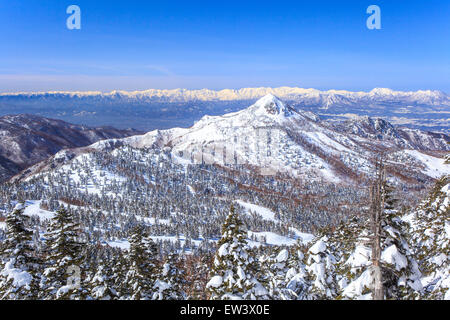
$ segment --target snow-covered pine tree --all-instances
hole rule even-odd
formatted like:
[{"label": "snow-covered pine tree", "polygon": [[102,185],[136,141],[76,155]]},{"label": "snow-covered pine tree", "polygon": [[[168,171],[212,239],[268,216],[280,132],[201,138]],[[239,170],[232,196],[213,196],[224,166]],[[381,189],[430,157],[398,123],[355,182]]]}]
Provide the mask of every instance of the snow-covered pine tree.
[{"label": "snow-covered pine tree", "polygon": [[259,266],[259,271],[255,274],[258,281],[267,291],[270,299],[276,299],[273,291],[271,288],[272,282],[273,284],[272,277],[273,272],[272,269],[272,263],[274,259],[278,252],[275,247],[269,246],[261,246],[251,249],[255,252],[255,256],[258,257],[257,262]]},{"label": "snow-covered pine tree", "polygon": [[306,281],[306,271],[303,262],[304,256],[301,250],[301,244],[297,242],[297,246],[287,247],[267,247],[260,249],[261,251],[259,262],[261,266],[261,271],[258,275],[258,279],[265,287],[268,290],[270,298],[276,300],[303,300],[308,298],[306,296],[308,285]]},{"label": "snow-covered pine tree", "polygon": [[12,212],[7,215],[6,222],[6,238],[0,248],[0,299],[13,300],[28,300],[37,299],[39,290],[40,274],[40,265],[34,248],[32,242],[33,231],[26,228],[28,217],[24,215],[24,208],[23,204],[18,204]]},{"label": "snow-covered pine tree", "polygon": [[443,299],[450,300],[450,196],[450,175],[440,179],[435,186],[426,200],[404,218],[411,226],[409,237],[416,258],[423,276],[422,281],[424,288],[421,298],[425,299],[438,300]]},{"label": "snow-covered pine tree", "polygon": [[161,288],[161,300],[181,300],[185,299],[185,295],[182,291],[183,279],[182,275],[182,271],[178,267],[178,255],[174,253],[169,253],[165,262],[162,269],[162,273],[160,281],[161,285],[157,286]]},{"label": "snow-covered pine tree", "polygon": [[205,289],[209,279],[208,275],[211,268],[210,268],[213,257],[210,252],[205,251],[198,256],[189,255],[184,257],[184,271],[185,285],[184,290],[187,294],[187,300],[207,300],[207,290]]},{"label": "snow-covered pine tree", "polygon": [[117,293],[119,299],[125,299],[131,296],[131,292],[128,286],[125,281],[126,279],[126,275],[129,269],[129,264],[121,250],[120,249],[114,253],[114,263],[111,269],[111,287],[114,288]]},{"label": "snow-covered pine tree", "polygon": [[305,256],[306,264],[307,280],[309,283],[308,297],[315,300],[334,299],[338,294],[338,284],[335,276],[336,274],[336,265],[339,259],[336,255],[335,245],[329,235],[324,232],[319,232]]},{"label": "snow-covered pine tree", "polygon": [[96,273],[90,282],[90,295],[93,299],[100,300],[110,300],[118,298],[117,292],[111,285],[112,283],[111,276],[111,270],[106,266],[109,265],[102,262],[98,266]]},{"label": "snow-covered pine tree", "polygon": [[288,267],[289,251],[285,248],[283,248],[274,252],[264,261],[261,262],[266,265],[264,268],[264,272],[266,273],[268,282],[267,287],[271,299],[278,300],[286,300],[286,275],[288,271]]},{"label": "snow-covered pine tree", "polygon": [[305,255],[304,261],[306,266],[305,269],[307,273],[306,279],[309,284],[308,292],[307,295],[308,299],[320,300],[331,299],[335,299],[339,294],[339,283],[337,277],[338,273],[338,266],[343,254],[333,236],[333,230],[325,229],[321,229],[314,239],[310,244],[309,248]]},{"label": "snow-covered pine tree", "polygon": [[[381,277],[383,288],[384,299],[411,299],[416,298],[421,290],[420,275],[417,262],[414,258],[406,240],[407,230],[407,226],[401,219],[399,211],[395,209],[396,200],[393,196],[393,189],[385,180],[381,187],[382,199],[384,199],[380,223],[381,227],[380,242],[380,247],[381,251],[380,256]],[[364,224],[362,229],[358,236],[356,246],[350,257],[346,261],[345,265],[349,267],[347,275],[350,282],[344,289],[342,294],[342,298],[356,299],[372,299],[375,283],[375,274],[372,267],[373,262],[372,255],[372,251],[369,246],[373,243],[373,231],[370,224]]]},{"label": "snow-covered pine tree", "polygon": [[125,277],[124,284],[127,286],[130,293],[129,299],[134,300],[151,300],[159,298],[159,292],[155,285],[161,274],[160,268],[158,264],[158,248],[156,244],[146,233],[142,226],[137,226],[134,229],[130,239],[130,250],[128,255],[129,265],[129,269]]},{"label": "snow-covered pine tree", "polygon": [[45,270],[42,284],[41,285],[43,294],[41,298],[53,300],[54,299],[69,300],[86,299],[87,292],[82,286],[83,264],[85,258],[83,244],[78,240],[80,232],[79,226],[76,222],[72,212],[61,206],[56,212],[50,224],[47,236],[46,246],[48,266]]},{"label": "snow-covered pine tree", "polygon": [[254,265],[256,261],[255,257],[249,253],[249,249],[246,237],[246,233],[243,229],[243,224],[233,206],[232,206],[229,214],[222,228],[222,236],[218,243],[219,248],[215,256],[213,267],[211,280],[207,283],[207,289],[210,295],[210,299],[215,300],[248,299],[246,300],[264,299],[268,298],[268,291],[256,280],[256,269]]},{"label": "snow-covered pine tree", "polygon": [[289,256],[287,262],[287,270],[284,281],[284,286],[282,292],[282,299],[289,300],[309,300],[308,289],[309,285],[306,279],[307,278],[307,274],[304,262],[304,244],[299,240],[296,245],[289,248]]},{"label": "snow-covered pine tree", "polygon": [[303,292],[303,299],[340,299],[343,290],[348,283],[351,276],[347,262],[351,254],[355,249],[356,239],[362,228],[360,221],[357,217],[353,217],[346,221],[340,223],[337,227],[322,229],[310,244],[304,259],[306,275],[301,278],[305,281],[302,287],[308,290]]}]

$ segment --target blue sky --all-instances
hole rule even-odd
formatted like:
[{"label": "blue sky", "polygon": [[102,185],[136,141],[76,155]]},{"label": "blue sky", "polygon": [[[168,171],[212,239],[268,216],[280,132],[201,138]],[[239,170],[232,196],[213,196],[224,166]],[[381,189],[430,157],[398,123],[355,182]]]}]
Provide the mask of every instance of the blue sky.
[{"label": "blue sky", "polygon": [[[294,86],[323,89],[369,90],[375,87],[388,87],[399,90],[436,89],[450,93],[450,1],[377,1],[321,1],[185,1],[87,0],[55,1],[47,0],[9,0],[0,2],[0,92],[47,90],[139,90],[151,88],[207,88],[214,89],[262,86]],[[82,30],[68,30],[66,26],[66,8],[73,3],[81,7],[82,14]],[[382,30],[370,30],[366,28],[367,6],[375,4],[381,8]]]}]

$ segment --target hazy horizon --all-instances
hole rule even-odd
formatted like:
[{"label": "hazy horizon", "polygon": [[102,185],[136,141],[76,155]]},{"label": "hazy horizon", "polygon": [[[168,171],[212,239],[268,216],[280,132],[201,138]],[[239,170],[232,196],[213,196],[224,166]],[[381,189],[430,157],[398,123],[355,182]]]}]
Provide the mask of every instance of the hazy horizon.
[{"label": "hazy horizon", "polygon": [[304,90],[316,90],[321,92],[338,91],[356,93],[369,93],[374,90],[379,89],[387,89],[396,92],[407,92],[430,91],[438,91],[447,95],[448,93],[442,90],[429,88],[420,88],[416,90],[398,90],[386,87],[377,87],[365,90],[354,90],[331,88],[327,88],[323,89],[310,87],[288,86],[256,86],[254,87],[226,87],[215,89],[202,87],[194,88],[184,88],[180,87],[168,88],[161,88],[131,89],[127,90],[125,89],[99,90],[49,90],[27,91],[3,91],[0,89],[0,95],[17,94],[28,94],[51,93],[71,93],[102,94],[107,95],[115,92],[134,93],[141,93],[154,90],[171,92],[169,91],[183,90],[193,92],[205,90],[216,92],[219,92],[229,90],[238,91],[246,89],[280,89],[284,88]]}]

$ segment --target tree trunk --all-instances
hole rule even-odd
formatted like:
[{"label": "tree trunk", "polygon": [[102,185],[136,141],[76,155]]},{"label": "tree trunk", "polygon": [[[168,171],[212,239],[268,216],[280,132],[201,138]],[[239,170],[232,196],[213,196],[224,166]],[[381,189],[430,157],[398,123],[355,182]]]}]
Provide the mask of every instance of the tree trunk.
[{"label": "tree trunk", "polygon": [[372,269],[374,282],[373,285],[373,300],[384,300],[384,292],[382,276],[381,265],[381,222],[384,209],[384,198],[382,190],[384,183],[385,176],[383,163],[380,161],[376,163],[377,175],[376,181],[371,189],[371,221],[373,237],[372,238]]}]

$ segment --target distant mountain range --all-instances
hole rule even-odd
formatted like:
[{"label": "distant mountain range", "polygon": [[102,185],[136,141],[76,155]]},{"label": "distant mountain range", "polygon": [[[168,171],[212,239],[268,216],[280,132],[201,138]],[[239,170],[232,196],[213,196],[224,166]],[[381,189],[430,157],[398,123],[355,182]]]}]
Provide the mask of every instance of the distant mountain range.
[{"label": "distant mountain range", "polygon": [[167,129],[177,126],[188,127],[205,115],[218,115],[243,109],[265,95],[271,94],[284,100],[297,110],[311,111],[326,119],[346,119],[361,115],[383,118],[394,124],[423,129],[448,132],[450,127],[450,97],[441,91],[421,90],[413,92],[394,91],[389,89],[378,88],[368,92],[353,92],[341,90],[322,91],[313,89],[282,87],[280,88],[247,88],[236,90],[229,89],[216,91],[206,89],[198,90],[177,89],[173,90],[152,90],[130,92],[124,91],[114,91],[109,93],[93,92],[48,92],[0,94],[0,113],[31,113],[49,117],[54,117],[75,123],[91,125],[103,124],[123,128],[132,127],[147,131],[155,129]]},{"label": "distant mountain range", "polygon": [[449,167],[444,165],[443,154],[450,149],[449,136],[445,134],[425,132],[415,129],[399,128],[382,119],[366,117],[357,117],[341,122],[322,120],[316,115],[308,111],[298,111],[269,93],[247,109],[219,116],[205,116],[191,127],[152,131],[146,134],[120,139],[103,140],[84,148],[62,151],[52,158],[36,165],[16,178],[23,178],[42,172],[54,170],[69,163],[76,157],[94,151],[107,153],[119,148],[127,152],[127,147],[161,151],[168,155],[175,163],[214,164],[220,166],[237,165],[246,170],[258,171],[262,175],[286,174],[292,177],[302,177],[308,180],[325,180],[331,182],[355,181],[371,175],[374,167],[374,161],[379,154],[384,154],[389,164],[390,175],[400,181],[411,179],[418,181],[425,181],[449,173]]},{"label": "distant mountain range", "polygon": [[45,118],[34,115],[21,114],[19,115],[11,115],[0,117],[0,181],[4,180],[26,168],[51,156],[63,149],[86,146],[103,139],[121,138],[141,133],[135,130],[120,130],[110,127],[89,127],[72,124],[59,120]]},{"label": "distant mountain range", "polygon": [[258,99],[268,94],[275,95],[284,100],[303,100],[307,104],[311,104],[332,105],[338,103],[375,103],[373,102],[383,103],[387,101],[405,103],[412,105],[441,105],[450,106],[450,97],[441,91],[431,90],[423,90],[407,92],[399,91],[395,91],[385,88],[376,88],[369,92],[354,92],[343,90],[334,90],[322,91],[315,89],[306,89],[293,87],[263,88],[226,89],[218,91],[206,89],[196,90],[179,89],[167,90],[150,89],[143,91],[113,91],[109,93],[95,92],[66,92],[62,91],[46,92],[32,92],[6,93],[0,94],[0,97],[9,97],[40,98],[47,99],[55,97],[62,98],[76,98],[80,99],[87,98],[103,99],[106,101],[120,99],[131,101],[185,102],[194,101],[225,101]]}]

